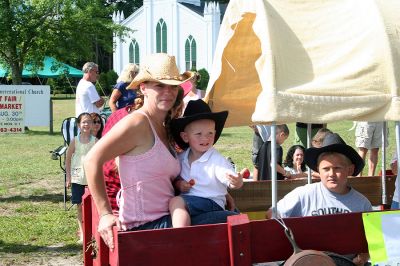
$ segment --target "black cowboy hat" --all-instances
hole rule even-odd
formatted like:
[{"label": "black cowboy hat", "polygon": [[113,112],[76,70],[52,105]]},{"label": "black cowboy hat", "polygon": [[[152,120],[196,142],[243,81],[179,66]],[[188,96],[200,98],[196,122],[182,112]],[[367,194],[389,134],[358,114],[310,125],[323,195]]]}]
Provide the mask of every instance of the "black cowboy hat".
[{"label": "black cowboy hat", "polygon": [[339,153],[344,155],[351,160],[351,161],[355,166],[354,170],[353,175],[354,176],[358,175],[362,170],[365,164],[363,159],[360,156],[351,146],[347,145],[343,139],[336,133],[332,133],[327,135],[324,139],[321,148],[315,148],[313,147],[306,150],[305,155],[305,163],[313,170],[318,172],[318,158],[322,153],[327,152],[334,152]]},{"label": "black cowboy hat", "polygon": [[184,142],[180,135],[180,132],[183,132],[186,126],[192,122],[203,119],[210,119],[215,121],[215,128],[216,132],[214,141],[214,145],[216,143],[221,134],[226,120],[228,115],[228,111],[225,111],[213,113],[208,105],[202,100],[198,99],[189,101],[182,117],[181,118],[173,119],[171,122],[171,129],[174,140],[181,149],[185,149],[189,147],[188,143]]}]

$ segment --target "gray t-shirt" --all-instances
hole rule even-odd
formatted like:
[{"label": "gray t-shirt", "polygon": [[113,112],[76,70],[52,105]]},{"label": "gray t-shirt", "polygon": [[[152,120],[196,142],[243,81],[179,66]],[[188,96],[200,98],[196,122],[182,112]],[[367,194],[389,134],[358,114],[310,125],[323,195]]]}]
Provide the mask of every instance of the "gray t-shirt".
[{"label": "gray t-shirt", "polygon": [[366,197],[354,189],[352,187],[347,194],[343,195],[329,191],[321,182],[309,184],[296,188],[285,196],[285,197],[278,202],[277,207],[278,213],[284,218],[289,217],[317,216],[322,215],[344,213],[355,212],[372,211],[372,205]]}]

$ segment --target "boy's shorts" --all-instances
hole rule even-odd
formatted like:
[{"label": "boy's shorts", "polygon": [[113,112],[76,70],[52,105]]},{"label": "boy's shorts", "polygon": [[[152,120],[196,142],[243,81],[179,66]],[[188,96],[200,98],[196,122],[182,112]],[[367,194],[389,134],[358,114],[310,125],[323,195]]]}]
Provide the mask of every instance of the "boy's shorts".
[{"label": "boy's shorts", "polygon": [[188,211],[191,216],[195,216],[200,214],[202,213],[216,211],[221,211],[225,210],[215,202],[213,200],[196,196],[184,195],[180,195],[184,200],[186,204]]},{"label": "boy's shorts", "polygon": [[[381,122],[357,122],[357,124],[355,134],[356,138],[355,142],[355,146],[358,148],[365,148],[369,150],[372,149],[376,148],[380,148],[382,145],[382,137],[383,123]],[[387,141],[385,146],[389,145]]]},{"label": "boy's shorts", "polygon": [[85,189],[86,186],[84,185],[73,183],[71,185],[71,189],[72,195],[71,200],[72,204],[81,204],[82,200],[82,196],[84,195]]},{"label": "boy's shorts", "polygon": [[149,222],[145,224],[141,225],[137,227],[132,228],[126,231],[150,230],[148,229],[158,229],[171,228],[172,226],[171,216],[170,215],[166,215],[154,221]]}]

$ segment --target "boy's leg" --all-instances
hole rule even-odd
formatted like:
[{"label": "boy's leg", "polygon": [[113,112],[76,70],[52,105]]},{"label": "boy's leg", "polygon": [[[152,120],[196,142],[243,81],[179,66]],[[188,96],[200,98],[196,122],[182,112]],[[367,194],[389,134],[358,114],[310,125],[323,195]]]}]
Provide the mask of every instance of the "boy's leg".
[{"label": "boy's leg", "polygon": [[169,203],[169,208],[171,216],[172,222],[172,226],[175,228],[181,227],[190,226],[191,224],[190,216],[186,207],[186,204],[183,198],[179,196],[172,198]]}]

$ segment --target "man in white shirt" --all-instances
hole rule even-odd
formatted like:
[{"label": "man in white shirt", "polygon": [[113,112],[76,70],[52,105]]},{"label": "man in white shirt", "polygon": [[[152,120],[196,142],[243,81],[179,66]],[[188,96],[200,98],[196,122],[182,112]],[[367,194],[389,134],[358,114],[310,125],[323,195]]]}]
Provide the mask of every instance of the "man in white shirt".
[{"label": "man in white shirt", "polygon": [[99,72],[98,65],[92,62],[88,62],[84,64],[82,69],[84,73],[83,78],[79,81],[76,92],[76,99],[75,103],[76,117],[78,117],[81,113],[86,112],[91,113],[95,112],[96,113],[100,113],[100,107],[102,107],[104,103],[104,99],[100,97],[96,90],[94,83],[98,80]]}]

